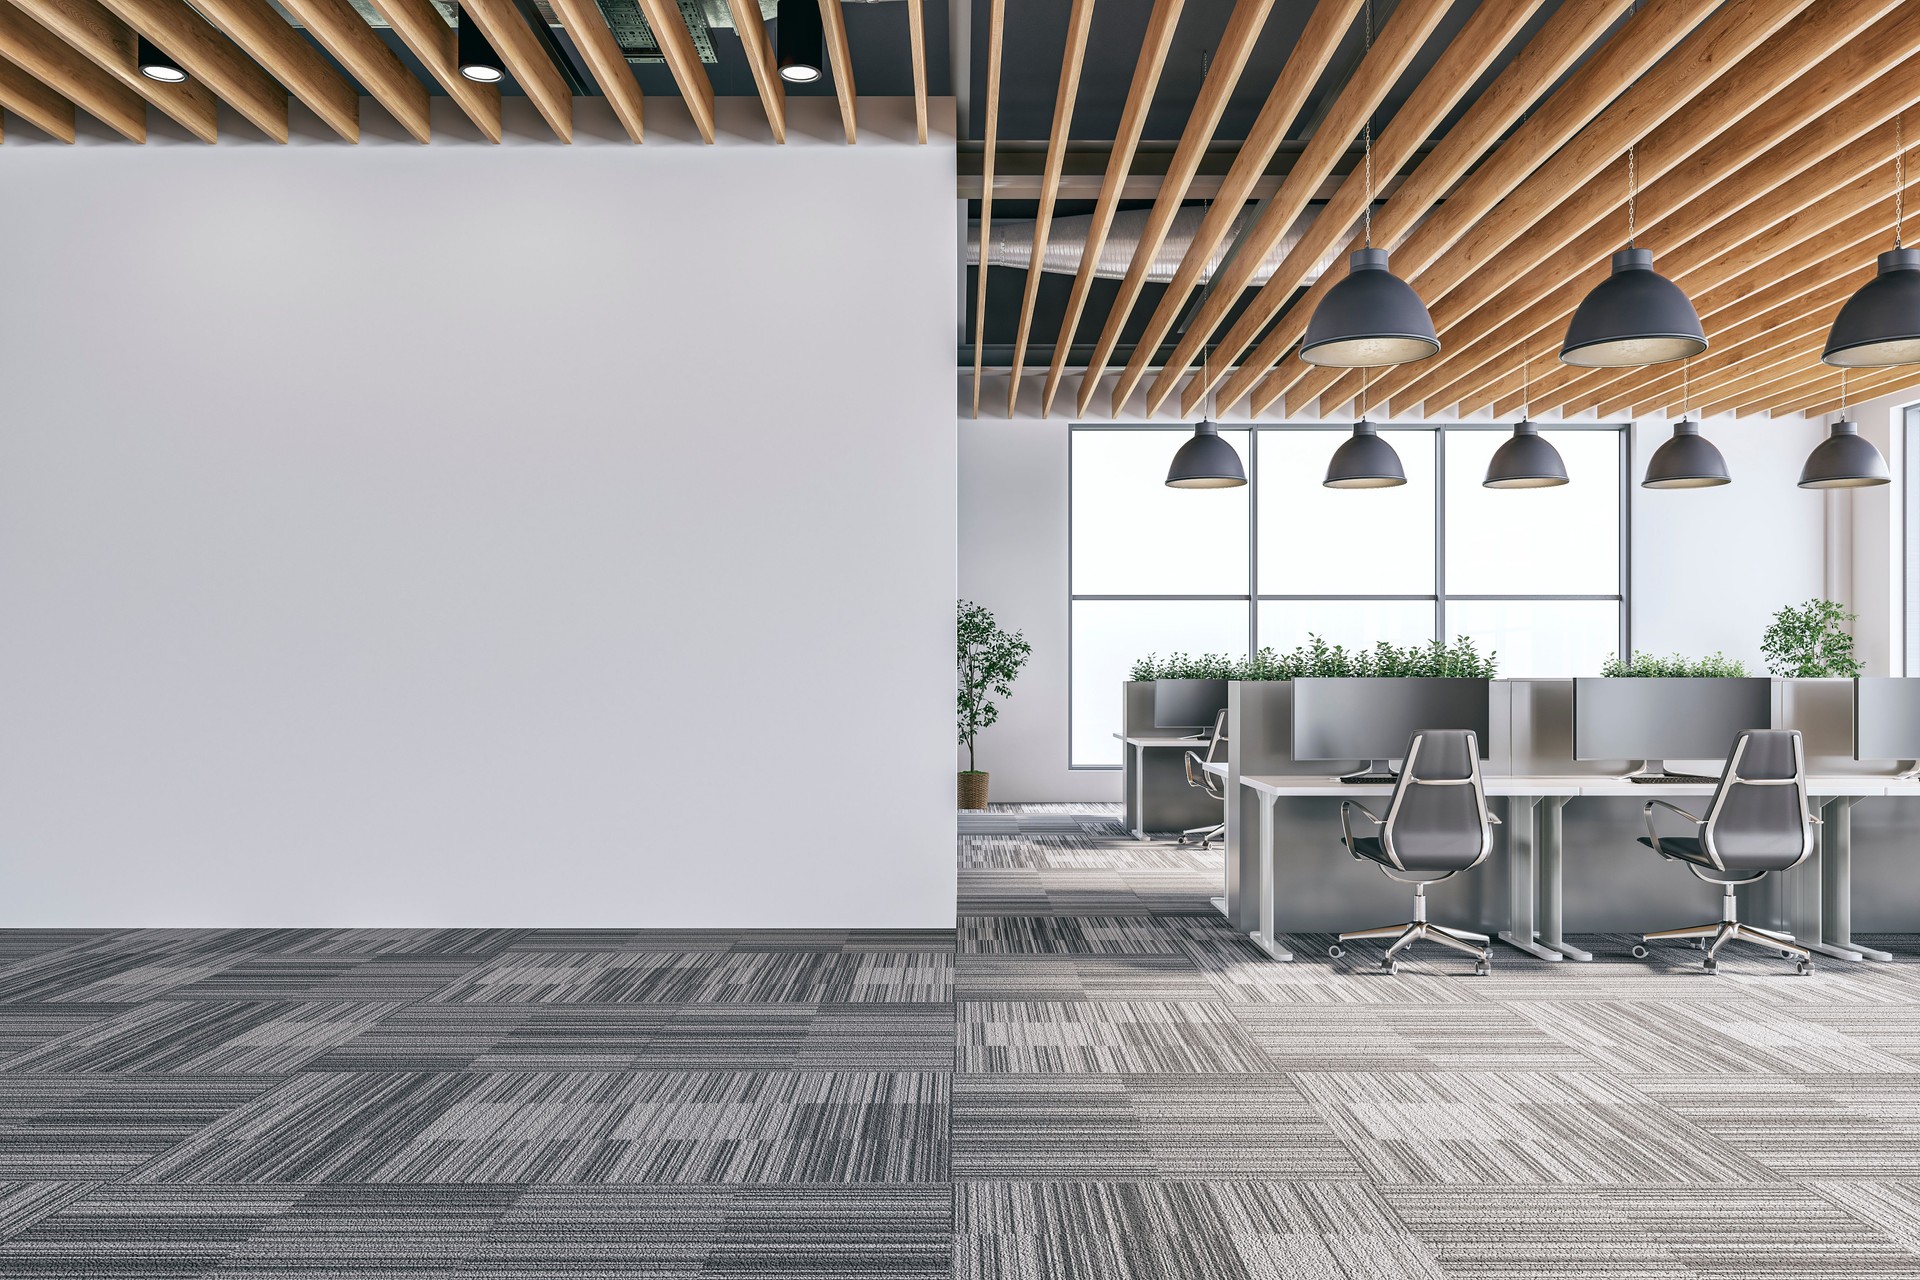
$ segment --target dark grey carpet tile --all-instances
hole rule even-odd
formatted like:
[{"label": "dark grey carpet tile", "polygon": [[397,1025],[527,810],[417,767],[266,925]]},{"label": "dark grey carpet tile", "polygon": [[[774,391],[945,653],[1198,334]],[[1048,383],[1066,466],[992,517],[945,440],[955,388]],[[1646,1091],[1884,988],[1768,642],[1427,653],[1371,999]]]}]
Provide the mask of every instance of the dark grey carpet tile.
[{"label": "dark grey carpet tile", "polygon": [[192,1075],[264,1075],[290,1073],[335,1045],[346,1043],[404,1006],[395,1002],[294,1002],[219,1004],[203,1001],[162,1001],[141,1006],[77,1030],[5,1062],[5,1071],[22,1074],[165,1073]]},{"label": "dark grey carpet tile", "polygon": [[738,950],[729,952],[669,952],[511,953],[463,977],[432,997],[436,1002],[542,1004],[858,1002],[949,1002],[952,998],[952,956],[942,951],[873,952]]},{"label": "dark grey carpet tile", "polygon": [[1271,1071],[1271,1061],[1221,1003],[1106,1001],[1099,1002],[1015,1001],[960,1003],[957,1070],[971,1072],[1214,1073]]},{"label": "dark grey carpet tile", "polygon": [[479,959],[488,958],[513,945],[533,931],[521,928],[454,928],[434,929],[388,928],[371,928],[305,930],[299,940],[273,948],[281,956],[352,958],[374,956],[408,956]]},{"label": "dark grey carpet tile", "polygon": [[[1450,1277],[1466,1280],[1712,1280],[1746,1277],[1795,1280],[1909,1280],[1920,1271],[1920,1257],[1816,1188],[1776,1184],[1758,1186],[1701,1185],[1676,1195],[1672,1188],[1629,1185],[1562,1187],[1483,1187],[1386,1186],[1380,1192],[1404,1224],[1431,1249]],[[1855,1202],[1858,1209],[1877,1212],[1886,1202],[1872,1197]]]},{"label": "dark grey carpet tile", "polygon": [[[441,1005],[420,1003],[405,1006],[349,1040],[327,1049],[306,1064],[307,1071],[441,1072],[471,1070],[526,1021],[542,1011],[541,1007],[521,1005]],[[612,1009],[610,1022],[620,1034],[644,1039],[670,1012],[629,1006]],[[606,1010],[591,1010],[587,1016],[606,1015]]]},{"label": "dark grey carpet tile", "polygon": [[1502,1005],[1301,1005],[1232,1004],[1228,1011],[1267,1053],[1275,1068],[1293,1072],[1377,1073],[1403,1071],[1547,1071],[1593,1066],[1576,1037],[1543,1036],[1539,1025],[1518,1008]]},{"label": "dark grey carpet tile", "polygon": [[1103,1180],[1186,1179],[1358,1180],[1363,1176],[1355,1160],[1315,1107],[1287,1077],[1278,1075],[1118,1075],[1093,1077],[959,1074],[953,1083],[954,1177],[961,1180],[986,1178]]},{"label": "dark grey carpet tile", "polygon": [[945,1074],[897,1072],[685,1072],[386,1074],[319,1073],[295,1077],[284,1088],[208,1128],[138,1173],[141,1182],[645,1183],[906,1182],[944,1181],[947,1164],[948,1086]]},{"label": "dark grey carpet tile", "polygon": [[336,1277],[378,1280],[462,1274],[469,1263],[486,1257],[488,1238],[523,1193],[517,1186],[356,1186],[314,1188],[228,1253],[209,1275],[209,1280],[311,1280]]},{"label": "dark grey carpet tile", "polygon": [[233,1003],[297,999],[310,996],[315,990],[330,988],[348,977],[367,962],[365,957],[346,957],[278,954],[243,958],[202,979],[176,987],[165,993],[168,1000],[205,1000]]},{"label": "dark grey carpet tile", "polygon": [[103,1280],[175,1280],[204,1277],[247,1244],[260,1231],[298,1205],[303,1189],[242,1187],[168,1188],[105,1186],[33,1224],[0,1246],[0,1274],[11,1280],[78,1280],[81,1276]]},{"label": "dark grey carpet tile", "polygon": [[202,1077],[24,1076],[0,1073],[0,1179],[115,1179],[126,1175],[278,1085],[277,1077]]},{"label": "dark grey carpet tile", "polygon": [[959,1280],[1295,1280],[1449,1280],[1426,1245],[1409,1234],[1372,1188],[1349,1182],[962,1182],[956,1185],[955,1277]]},{"label": "dark grey carpet tile", "polygon": [[632,1065],[648,1069],[687,1068],[772,1070],[874,1069],[951,1071],[954,1059],[955,1017],[952,1005],[920,1004],[849,1004],[841,1005],[700,1005],[680,1007],[636,1056]]},{"label": "dark grey carpet tile", "polygon": [[1207,1001],[1217,999],[1217,991],[1185,956],[1047,956],[966,954],[956,961],[955,995],[959,1000],[1140,1000]]},{"label": "dark grey carpet tile", "polygon": [[102,1184],[86,1181],[32,1181],[28,1182],[0,1182],[0,1242],[11,1239],[42,1219],[65,1208],[91,1193]]},{"label": "dark grey carpet tile", "polygon": [[742,950],[805,951],[952,951],[953,932],[945,929],[881,930],[764,930],[708,929],[684,930],[580,929],[576,930],[525,930],[506,949],[519,952],[604,952],[639,951],[698,952]]},{"label": "dark grey carpet tile", "polygon": [[959,923],[959,947],[962,955],[1180,955],[1177,937],[1152,916],[1094,916],[1036,918],[963,916]]},{"label": "dark grey carpet tile", "polygon": [[111,935],[115,931],[103,929],[0,929],[0,969],[37,957],[97,942]]},{"label": "dark grey carpet tile", "polygon": [[733,948],[739,931],[710,929],[670,930],[603,929],[530,929],[509,947],[509,951],[538,953],[644,951],[675,952],[722,952]]},{"label": "dark grey carpet tile", "polygon": [[0,1006],[0,1070],[6,1070],[9,1059],[121,1014],[133,1006],[12,1004]]}]

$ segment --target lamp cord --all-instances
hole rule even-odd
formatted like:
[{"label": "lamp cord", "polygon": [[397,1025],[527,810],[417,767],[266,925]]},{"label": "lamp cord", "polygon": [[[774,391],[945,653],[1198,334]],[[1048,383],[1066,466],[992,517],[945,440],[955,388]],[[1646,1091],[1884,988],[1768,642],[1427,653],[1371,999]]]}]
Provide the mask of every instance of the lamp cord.
[{"label": "lamp cord", "polygon": [[1528,343],[1523,342],[1523,420],[1530,420],[1530,351]]},{"label": "lamp cord", "polygon": [[[1363,160],[1365,173],[1366,200],[1363,212],[1365,247],[1371,249],[1371,215],[1374,198],[1374,183],[1371,162],[1371,112],[1363,126]],[[1373,34],[1371,0],[1364,0],[1364,53],[1370,53]]]},{"label": "lamp cord", "polygon": [[1628,157],[1628,197],[1627,208],[1629,227],[1628,248],[1634,247],[1636,236],[1637,165],[1636,148],[1630,145]]},{"label": "lamp cord", "polygon": [[1894,232],[1894,246],[1897,251],[1902,246],[1904,203],[1904,160],[1903,113],[1896,113],[1896,199]]},{"label": "lamp cord", "polygon": [[1683,360],[1683,420],[1686,420],[1690,412],[1690,360]]}]

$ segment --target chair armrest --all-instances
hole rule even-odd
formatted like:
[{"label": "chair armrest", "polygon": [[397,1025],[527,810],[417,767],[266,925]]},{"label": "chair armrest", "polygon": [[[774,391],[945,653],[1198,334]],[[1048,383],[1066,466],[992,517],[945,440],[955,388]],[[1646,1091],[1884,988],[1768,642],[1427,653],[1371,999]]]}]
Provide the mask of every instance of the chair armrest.
[{"label": "chair armrest", "polygon": [[[1196,751],[1190,750],[1184,753],[1183,763],[1188,787],[1203,788],[1204,784],[1201,779],[1204,775],[1203,768],[1204,762]],[[1196,770],[1198,766],[1202,772],[1197,777]]]},{"label": "chair armrest", "polygon": [[1503,821],[1498,814],[1489,809],[1487,813],[1487,816],[1491,825],[1504,825]]},{"label": "chair armrest", "polygon": [[1659,835],[1654,825],[1653,816],[1655,807],[1667,809],[1691,822],[1697,829],[1701,824],[1702,820],[1689,812],[1669,802],[1660,800],[1650,800],[1644,805],[1643,812],[1650,842],[1655,852],[1663,857],[1669,857],[1661,846]]},{"label": "chair armrest", "polygon": [[1382,820],[1364,805],[1354,800],[1342,800],[1340,810],[1340,818],[1344,844],[1348,848],[1351,855],[1357,859],[1361,856],[1355,848],[1351,824],[1350,810],[1357,809],[1376,826],[1382,825]]}]

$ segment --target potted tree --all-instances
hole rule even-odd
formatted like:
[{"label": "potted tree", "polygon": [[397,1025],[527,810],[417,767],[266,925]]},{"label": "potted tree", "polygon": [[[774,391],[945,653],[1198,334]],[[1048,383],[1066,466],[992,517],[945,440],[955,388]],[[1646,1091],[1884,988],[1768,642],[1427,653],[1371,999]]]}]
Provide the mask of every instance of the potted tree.
[{"label": "potted tree", "polygon": [[1857,617],[1835,601],[1815,598],[1798,607],[1789,606],[1779,609],[1763,636],[1762,651],[1772,675],[1783,678],[1851,678],[1861,676],[1864,666],[1855,655],[1854,638],[1846,628]]},{"label": "potted tree", "polygon": [[976,768],[975,741],[978,732],[996,722],[999,708],[994,699],[1011,696],[1011,685],[1031,655],[1031,646],[1022,633],[1003,630],[989,610],[971,601],[958,601],[957,634],[958,703],[958,739],[968,751],[968,768],[958,773],[958,807],[962,809],[985,809],[988,802],[989,774]]}]

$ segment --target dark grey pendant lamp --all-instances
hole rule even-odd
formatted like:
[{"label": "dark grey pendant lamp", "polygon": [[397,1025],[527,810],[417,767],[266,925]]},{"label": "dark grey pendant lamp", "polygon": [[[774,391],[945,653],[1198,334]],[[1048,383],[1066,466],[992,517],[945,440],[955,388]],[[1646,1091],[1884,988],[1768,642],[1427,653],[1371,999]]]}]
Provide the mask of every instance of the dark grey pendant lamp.
[{"label": "dark grey pendant lamp", "polygon": [[1612,255],[1610,276],[1594,287],[1578,306],[1569,326],[1559,359],[1577,367],[1635,367],[1689,358],[1706,351],[1708,344],[1697,314],[1682,289],[1654,270],[1652,252],[1635,246],[1636,160],[1633,147],[1628,153],[1628,246]]},{"label": "dark grey pendant lamp", "polygon": [[1673,426],[1673,436],[1654,451],[1641,486],[1651,489],[1683,489],[1713,487],[1731,483],[1731,477],[1722,454],[1709,440],[1699,434],[1698,425],[1687,416],[1687,379],[1683,370],[1683,419]]},{"label": "dark grey pendant lamp", "polygon": [[1523,343],[1523,418],[1515,426],[1511,438],[1498,447],[1490,460],[1482,487],[1498,489],[1542,488],[1568,484],[1569,480],[1562,457],[1551,443],[1540,436],[1530,418],[1530,374],[1529,353]]},{"label": "dark grey pendant lamp", "polygon": [[823,17],[817,0],[783,0],[776,21],[776,53],[778,73],[783,80],[796,84],[815,83],[823,78],[826,61]]},{"label": "dark grey pendant lamp", "polygon": [[1920,362],[1920,250],[1903,247],[1904,179],[1904,144],[1901,117],[1896,115],[1894,248],[1878,256],[1876,277],[1861,286],[1844,304],[1830,330],[1822,358],[1826,364],[1843,367],[1885,367]]},{"label": "dark grey pendant lamp", "polygon": [[1391,445],[1379,437],[1367,416],[1366,385],[1363,381],[1361,415],[1355,423],[1350,438],[1338,447],[1330,460],[1323,484],[1325,488],[1360,489],[1395,487],[1407,484],[1402,462]]},{"label": "dark grey pendant lamp", "polygon": [[[1350,256],[1349,274],[1330,289],[1314,309],[1300,347],[1300,359],[1311,365],[1356,368],[1396,365],[1431,357],[1441,349],[1430,315],[1416,292],[1389,269],[1387,251],[1371,246],[1371,210],[1374,196],[1371,163],[1371,119],[1367,120],[1364,133],[1366,200],[1363,216],[1365,246]],[[1366,7],[1366,46],[1371,47],[1371,4]]]},{"label": "dark grey pendant lamp", "polygon": [[1843,367],[1841,405],[1838,420],[1831,425],[1829,436],[1810,452],[1797,483],[1802,489],[1824,489],[1871,487],[1890,483],[1890,470],[1884,457],[1873,443],[1858,434],[1857,424],[1846,417],[1846,373]]},{"label": "dark grey pendant lamp", "polygon": [[[1242,462],[1232,445],[1220,437],[1208,414],[1203,413],[1203,419],[1195,428],[1195,435],[1180,447],[1174,456],[1165,482],[1168,487],[1194,489],[1226,488],[1244,486],[1247,482]],[[1207,381],[1207,357],[1203,346],[1202,357],[1202,380]],[[1211,406],[1211,391],[1207,401]]]}]

